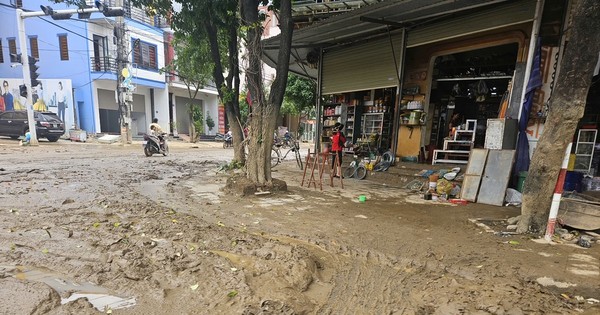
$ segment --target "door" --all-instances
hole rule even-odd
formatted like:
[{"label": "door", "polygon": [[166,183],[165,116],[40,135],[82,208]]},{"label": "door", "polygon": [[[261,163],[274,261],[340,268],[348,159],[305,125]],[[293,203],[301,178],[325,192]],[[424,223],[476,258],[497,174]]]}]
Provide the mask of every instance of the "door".
[{"label": "door", "polygon": [[16,135],[24,135],[25,128],[26,129],[28,129],[28,120],[27,113],[23,111],[13,112],[14,115],[12,119],[12,123],[10,125],[11,131],[10,129],[11,134]]},{"label": "door", "polygon": [[93,39],[94,57],[93,63],[94,71],[106,71],[110,69],[107,38],[97,35],[93,35]]},{"label": "door", "polygon": [[0,134],[5,135],[11,135],[10,130],[10,125],[12,122],[13,113],[11,112],[7,112],[9,113],[0,113]]}]

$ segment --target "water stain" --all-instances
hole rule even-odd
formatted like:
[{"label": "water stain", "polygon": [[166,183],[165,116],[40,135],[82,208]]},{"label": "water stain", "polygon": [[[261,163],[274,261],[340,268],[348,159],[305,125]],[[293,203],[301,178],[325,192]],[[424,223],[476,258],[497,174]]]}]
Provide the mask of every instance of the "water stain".
[{"label": "water stain", "polygon": [[12,274],[16,279],[30,281],[42,282],[54,289],[61,297],[61,305],[82,298],[86,298],[94,307],[100,311],[113,310],[135,306],[136,302],[135,298],[128,298],[110,294],[111,292],[105,288],[93,284],[88,282],[79,283],[72,280],[66,276],[43,268],[36,268],[21,266],[4,266],[0,265],[0,270],[4,270]]}]

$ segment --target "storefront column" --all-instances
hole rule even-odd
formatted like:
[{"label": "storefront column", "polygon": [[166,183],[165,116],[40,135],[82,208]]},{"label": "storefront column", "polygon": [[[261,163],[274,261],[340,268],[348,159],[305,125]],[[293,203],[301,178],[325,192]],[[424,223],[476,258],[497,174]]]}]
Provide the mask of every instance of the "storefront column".
[{"label": "storefront column", "polygon": [[525,70],[523,84],[521,92],[519,104],[519,111],[517,119],[521,120],[521,115],[523,108],[523,102],[527,91],[527,87],[531,73],[531,69],[535,53],[536,46],[537,40],[539,36],[539,32],[543,10],[545,0],[537,0],[536,8],[533,23],[528,50],[528,52]]},{"label": "storefront column", "polygon": [[321,139],[322,127],[322,118],[323,111],[321,102],[322,92],[322,85],[323,63],[323,50],[319,48],[319,59],[318,68],[317,83],[317,87],[316,118],[317,116],[316,125],[316,132],[314,142],[314,152],[320,152]]},{"label": "storefront column", "polygon": [[[406,28],[403,28],[401,35],[401,48],[399,62],[396,69],[398,76],[398,85],[396,91],[396,97],[395,101],[393,122],[392,133],[392,143],[391,150],[394,154],[394,158],[397,154],[400,122],[400,102],[402,98],[402,91],[404,83],[404,74],[406,50]],[[392,165],[395,165],[395,157],[392,161]]]}]

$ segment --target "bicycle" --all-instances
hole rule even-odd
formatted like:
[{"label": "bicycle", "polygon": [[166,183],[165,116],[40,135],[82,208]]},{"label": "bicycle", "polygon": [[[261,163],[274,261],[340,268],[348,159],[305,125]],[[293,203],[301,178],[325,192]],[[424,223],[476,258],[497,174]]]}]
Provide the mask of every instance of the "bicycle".
[{"label": "bicycle", "polygon": [[358,155],[354,155],[353,160],[347,168],[345,169],[343,174],[344,178],[351,178],[353,177],[357,179],[361,180],[365,178],[367,174],[367,170],[365,166],[365,161],[360,159]]},{"label": "bicycle", "polygon": [[275,143],[273,145],[271,153],[271,169],[284,161],[287,156],[290,152],[294,152],[295,159],[300,170],[303,170],[303,164],[302,159],[300,154],[299,141],[295,140],[288,141],[289,147],[288,151],[282,156],[281,149],[286,147],[283,142],[278,141]]}]

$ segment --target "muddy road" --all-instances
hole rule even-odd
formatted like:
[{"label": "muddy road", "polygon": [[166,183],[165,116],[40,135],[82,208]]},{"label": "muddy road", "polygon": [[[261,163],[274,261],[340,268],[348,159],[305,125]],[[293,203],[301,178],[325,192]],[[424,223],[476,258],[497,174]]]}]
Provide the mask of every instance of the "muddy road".
[{"label": "muddy road", "polygon": [[[345,188],[323,186],[323,190],[300,187],[301,173],[292,162],[277,166],[274,177],[287,181],[288,192],[243,198],[221,190],[231,173],[217,171],[220,165],[230,160],[233,152],[210,143],[191,144],[171,143],[171,156],[145,158],[140,145],[127,146],[73,143],[43,143],[38,147],[20,147],[13,141],[0,138],[0,314],[302,314],[599,314],[600,284],[600,244],[586,250],[575,246],[539,244],[526,236],[500,237],[473,224],[469,219],[484,218],[492,225],[519,213],[517,208],[477,205],[456,206],[423,200],[391,182],[345,180]],[[365,203],[358,202],[359,194],[368,197]]]}]

